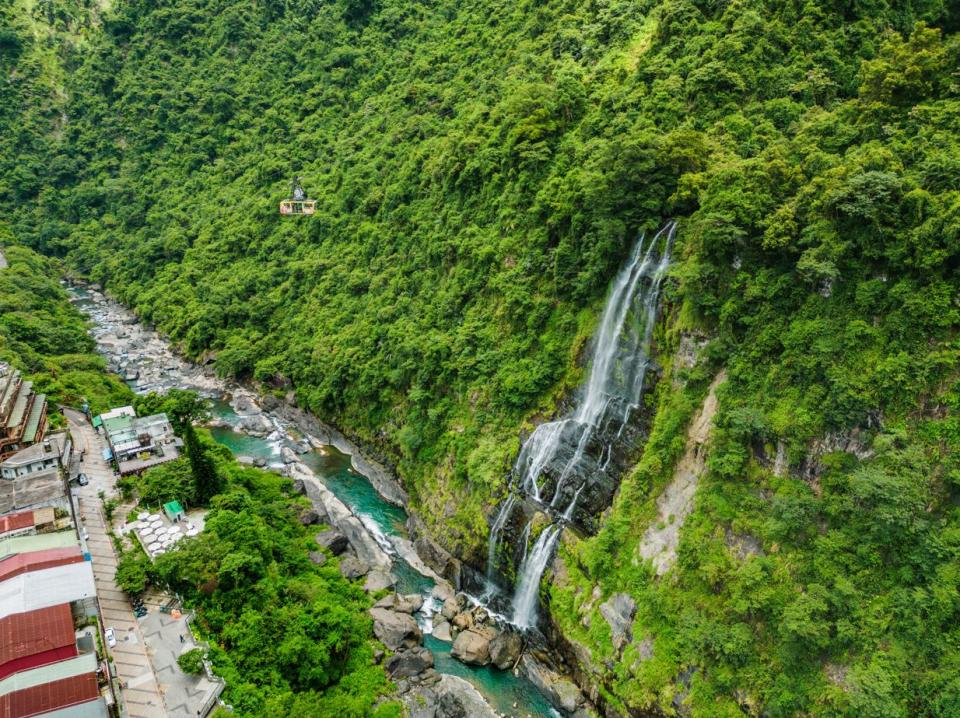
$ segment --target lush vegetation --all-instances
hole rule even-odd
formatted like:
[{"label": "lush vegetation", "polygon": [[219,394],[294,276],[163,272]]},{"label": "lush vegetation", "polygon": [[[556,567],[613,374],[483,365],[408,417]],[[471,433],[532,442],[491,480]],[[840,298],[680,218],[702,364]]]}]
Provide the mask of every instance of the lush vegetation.
[{"label": "lush vegetation", "polygon": [[[652,437],[596,537],[563,547],[568,579],[549,595],[559,628],[591,648],[609,703],[639,709],[684,695],[695,715],[950,716],[960,713],[958,607],[957,329],[960,252],[960,51],[956,8],[937,0],[856,3],[680,0],[423,3],[392,0],[252,5],[231,0],[117,1],[93,30],[83,3],[56,0],[32,12],[3,11],[0,104],[0,231],[92,275],[194,354],[214,350],[217,370],[297,393],[299,402],[395,457],[416,505],[448,544],[468,554],[482,545],[488,507],[501,493],[523,422],[552,407],[579,375],[576,361],[610,277],[636,232],[677,216],[681,229],[658,344],[664,363],[689,331],[713,339],[693,370],[668,369],[655,394]],[[686,425],[720,368],[728,370],[708,463],[673,573],[656,581],[633,552],[682,448]],[[595,605],[588,630],[580,611],[598,583],[603,595],[626,589],[638,600],[637,639],[616,662]],[[212,505],[232,521],[271,521],[234,494],[274,490],[241,473]],[[314,219],[281,221],[275,207],[295,171],[321,205]],[[211,546],[181,567],[198,597],[228,561]],[[211,540],[243,546],[226,520],[212,523]],[[274,664],[236,668],[270,684]],[[273,597],[265,562],[249,570]],[[225,636],[224,619],[211,607],[211,630]],[[653,658],[640,659],[640,639],[650,640]],[[779,446],[788,470],[773,472]]]},{"label": "lush vegetation", "polygon": [[[399,715],[398,703],[378,701],[391,690],[381,666],[374,662],[376,644],[366,610],[371,602],[361,588],[341,577],[335,559],[317,567],[308,557],[318,527],[306,528],[298,521],[306,500],[291,493],[289,480],[263,470],[241,467],[226,448],[216,444],[205,430],[192,428],[190,421],[206,414],[205,403],[192,393],[173,390],[166,396],[151,395],[138,399],[137,411],[167,411],[182,435],[192,434],[187,456],[128,480],[125,491],[137,494],[142,503],[151,504],[176,499],[191,505],[209,506],[203,533],[152,561],[138,548],[122,553],[116,579],[123,589],[138,594],[149,582],[174,589],[198,615],[193,625],[213,643],[209,656],[215,671],[228,681],[224,698],[242,716],[286,715],[304,718],[323,715],[388,718]],[[210,481],[209,471],[218,478],[219,491],[210,498],[202,496]],[[199,670],[200,654],[193,655],[188,666]]]},{"label": "lush vegetation", "polygon": [[105,363],[95,352],[94,340],[87,334],[88,324],[84,315],[70,304],[66,293],[59,283],[62,270],[58,264],[22,246],[0,247],[10,266],[0,270],[0,360],[9,362],[33,381],[35,390],[47,394],[51,409],[51,423],[55,426],[63,422],[55,408],[60,403],[80,408],[87,401],[95,413],[129,401],[133,393],[116,378],[105,373]]}]

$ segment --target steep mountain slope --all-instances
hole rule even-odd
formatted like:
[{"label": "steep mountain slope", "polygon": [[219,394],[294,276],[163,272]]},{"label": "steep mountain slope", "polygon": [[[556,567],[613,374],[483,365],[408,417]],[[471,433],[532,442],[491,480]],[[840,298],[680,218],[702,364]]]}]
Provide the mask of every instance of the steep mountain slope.
[{"label": "steep mountain slope", "polygon": [[94,412],[98,412],[130,399],[132,393],[119,380],[106,374],[104,361],[95,353],[93,340],[87,335],[87,322],[84,316],[70,304],[66,292],[58,285],[62,266],[24,247],[13,246],[0,249],[0,338],[0,360],[11,364],[32,380],[36,391],[47,395],[50,407],[50,423],[55,426],[64,425],[63,417],[55,410],[58,403],[79,406],[86,401]]},{"label": "steep mountain slope", "polygon": [[[649,402],[650,437],[595,538],[566,535],[547,597],[557,633],[610,713],[689,710],[696,715],[955,716],[958,626],[957,297],[960,242],[960,100],[957,16],[946,3],[708,2],[356,2],[251,5],[230,0],[117,1],[81,53],[67,55],[66,98],[29,90],[44,74],[20,19],[5,15],[3,124],[27,137],[4,148],[0,204],[14,240],[60,256],[102,282],[195,355],[212,350],[221,372],[256,377],[395,458],[415,506],[446,545],[481,567],[491,507],[502,497],[522,428],[552,412],[583,371],[577,364],[608,282],[639,231],[679,218],[676,257],[656,341],[664,372]],[[721,369],[727,373],[674,568],[658,579],[638,546],[657,517],[657,500],[686,449],[687,427]],[[275,207],[295,171],[321,205],[310,221],[281,221]],[[636,602],[636,614],[614,621],[609,598],[623,592]],[[610,626],[631,628],[613,647]]]}]

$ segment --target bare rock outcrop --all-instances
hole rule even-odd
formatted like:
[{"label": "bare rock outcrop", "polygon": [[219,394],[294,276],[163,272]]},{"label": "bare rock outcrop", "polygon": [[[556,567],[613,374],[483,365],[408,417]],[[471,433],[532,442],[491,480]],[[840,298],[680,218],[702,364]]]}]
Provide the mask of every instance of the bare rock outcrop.
[{"label": "bare rock outcrop", "polygon": [[677,464],[671,481],[657,500],[657,516],[643,536],[638,547],[639,557],[652,562],[657,575],[662,575],[674,564],[682,526],[693,508],[693,502],[699,480],[705,470],[706,446],[718,407],[717,388],[726,380],[726,373],[724,369],[714,378],[704,402],[688,429],[685,453]]}]

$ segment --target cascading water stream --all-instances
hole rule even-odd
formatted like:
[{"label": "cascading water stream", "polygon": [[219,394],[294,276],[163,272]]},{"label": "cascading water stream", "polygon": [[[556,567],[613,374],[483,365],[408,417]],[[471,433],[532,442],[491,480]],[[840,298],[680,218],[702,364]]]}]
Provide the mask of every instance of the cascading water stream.
[{"label": "cascading water stream", "polygon": [[[522,447],[513,471],[519,478],[514,487],[525,497],[542,506],[552,520],[539,534],[531,549],[525,551],[520,567],[513,602],[513,623],[522,628],[532,627],[536,621],[539,583],[566,523],[571,521],[580,495],[588,483],[590,470],[602,472],[609,466],[613,452],[612,442],[604,443],[596,452],[596,459],[590,456],[592,446],[602,432],[613,427],[615,438],[619,438],[633,411],[640,405],[646,372],[649,366],[649,350],[662,280],[667,269],[676,223],[670,221],[647,243],[640,237],[628,261],[613,282],[594,343],[588,379],[581,389],[576,409],[567,417],[538,426]],[[503,504],[491,529],[488,551],[488,577],[492,580],[500,536],[518,502],[518,495],[512,491]],[[579,482],[565,510],[557,517],[558,508],[571,481]],[[556,486],[548,503],[542,494],[548,482],[542,481],[548,472],[556,476]],[[527,538],[531,535],[532,518],[523,532]]]}]

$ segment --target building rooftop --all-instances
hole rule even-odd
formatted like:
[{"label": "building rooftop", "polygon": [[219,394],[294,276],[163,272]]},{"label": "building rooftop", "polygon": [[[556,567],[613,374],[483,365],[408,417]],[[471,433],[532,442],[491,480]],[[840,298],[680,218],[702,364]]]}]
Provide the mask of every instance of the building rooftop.
[{"label": "building rooftop", "polygon": [[0,516],[0,534],[5,534],[10,532],[32,527],[35,525],[34,512],[31,510],[24,511]]},{"label": "building rooftop", "polygon": [[76,637],[71,607],[66,603],[9,616],[0,620],[0,681],[15,673],[77,656]]},{"label": "building rooftop", "polygon": [[44,507],[46,508],[33,509],[6,515],[0,516],[0,537],[2,535],[52,523],[56,520],[55,512],[52,507]]},{"label": "building rooftop", "polygon": [[34,400],[29,416],[27,420],[22,439],[25,442],[32,442],[36,441],[42,437],[38,436],[40,427],[45,415],[46,409],[46,394],[37,394]]},{"label": "building rooftop", "polygon": [[69,563],[41,570],[35,570],[19,574],[0,583],[0,618],[13,614],[26,612],[59,604],[82,600],[96,595],[95,583],[91,564],[88,560],[75,563]]},{"label": "building rooftop", "polygon": [[119,462],[120,475],[125,475],[142,471],[153,466],[165,463],[173,460],[179,457],[179,438],[176,444],[172,443],[168,445],[164,445],[164,454],[159,456],[151,453],[146,459],[133,458]]},{"label": "building rooftop", "polygon": [[15,554],[59,548],[65,548],[79,545],[79,540],[74,529],[64,531],[0,538],[0,559]]},{"label": "building rooftop", "polygon": [[106,706],[102,697],[98,699],[77,704],[43,713],[43,718],[108,718],[108,714]]},{"label": "building rooftop", "polygon": [[135,416],[136,413],[133,407],[128,405],[112,409],[109,411],[99,415],[94,419],[100,419],[101,423],[107,420],[118,417],[129,416]]},{"label": "building rooftop", "polygon": [[22,423],[32,391],[32,382],[25,381],[20,384],[19,389],[6,423],[6,428],[9,429],[18,426]]},{"label": "building rooftop", "polygon": [[0,479],[0,513],[7,513],[32,507],[65,501],[66,493],[66,484],[55,467],[42,472],[37,472],[13,479]]},{"label": "building rooftop", "polygon": [[44,440],[19,451],[0,463],[0,468],[14,468],[48,459],[57,459],[61,457],[66,447],[66,434],[61,432],[49,436]]},{"label": "building rooftop", "polygon": [[84,558],[78,546],[49,549],[12,555],[0,560],[0,582],[6,581],[11,578],[27,572],[44,570],[68,564],[83,562]]},{"label": "building rooftop", "polygon": [[15,370],[11,371],[9,365],[3,364],[7,371],[2,375],[4,379],[0,393],[0,417],[6,417],[17,391],[20,377],[20,372]]},{"label": "building rooftop", "polygon": [[96,672],[97,664],[95,654],[84,654],[68,660],[12,675],[0,682],[0,715],[25,718],[97,699],[99,695]]}]

